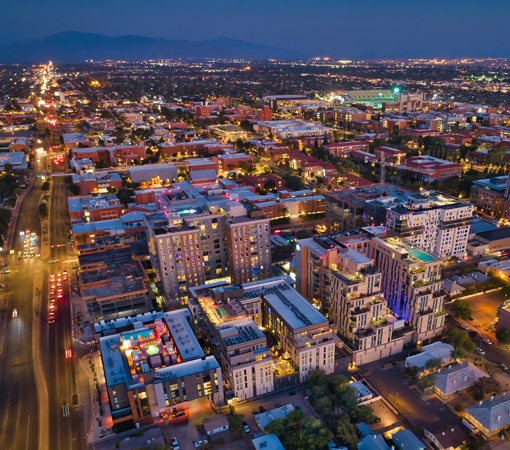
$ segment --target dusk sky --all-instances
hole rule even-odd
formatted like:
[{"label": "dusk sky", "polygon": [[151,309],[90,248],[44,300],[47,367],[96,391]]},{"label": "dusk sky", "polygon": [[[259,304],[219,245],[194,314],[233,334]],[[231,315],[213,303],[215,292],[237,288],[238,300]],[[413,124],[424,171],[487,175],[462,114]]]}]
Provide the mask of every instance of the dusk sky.
[{"label": "dusk sky", "polygon": [[342,0],[260,0],[256,1],[238,0],[146,0],[142,2],[133,0],[90,0],[86,2],[55,0],[25,0],[21,2],[9,2],[3,4],[3,21],[0,30],[0,44],[29,40],[64,31],[90,32],[114,36],[132,34],[172,39],[206,40],[224,37],[245,40],[292,50],[300,50],[310,55],[344,57],[399,56],[409,57],[454,56],[510,56],[510,45],[505,37],[510,15],[510,2],[506,0],[493,0],[490,4],[472,0],[430,0],[426,2],[407,0],[366,0],[362,1]]}]

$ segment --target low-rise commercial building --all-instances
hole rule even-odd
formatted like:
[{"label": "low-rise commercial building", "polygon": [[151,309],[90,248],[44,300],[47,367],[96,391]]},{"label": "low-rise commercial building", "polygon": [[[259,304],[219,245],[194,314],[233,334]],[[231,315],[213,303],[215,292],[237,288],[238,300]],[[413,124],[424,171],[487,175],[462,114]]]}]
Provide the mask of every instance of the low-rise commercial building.
[{"label": "low-rise commercial building", "polygon": [[87,195],[85,196],[68,197],[68,206],[70,218],[72,222],[93,222],[106,220],[117,219],[122,215],[122,206],[116,195],[109,195],[97,196]]},{"label": "low-rise commercial building", "polygon": [[81,175],[75,174],[72,175],[72,182],[80,187],[80,194],[104,194],[108,193],[109,189],[122,189],[122,179],[118,173],[100,172],[86,172]]}]

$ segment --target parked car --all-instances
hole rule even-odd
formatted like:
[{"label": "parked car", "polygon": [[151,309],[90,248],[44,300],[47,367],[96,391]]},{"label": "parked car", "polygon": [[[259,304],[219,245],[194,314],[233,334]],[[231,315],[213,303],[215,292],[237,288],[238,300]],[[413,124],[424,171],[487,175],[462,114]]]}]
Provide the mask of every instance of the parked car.
[{"label": "parked car", "polygon": [[499,366],[502,370],[506,372],[508,369],[506,365],[502,363],[498,363]]},{"label": "parked car", "polygon": [[249,434],[250,433],[250,429],[246,422],[243,422],[243,428],[245,432],[245,433]]},{"label": "parked car", "polygon": [[171,440],[171,448],[175,450],[179,450],[180,448],[178,441],[176,437],[172,437]]},{"label": "parked car", "polygon": [[476,350],[476,352],[483,356],[485,355],[485,353],[482,349],[477,347]]},{"label": "parked car", "polygon": [[196,448],[206,444],[208,444],[208,440],[206,439],[202,439],[204,440],[194,441],[193,442],[193,443]]},{"label": "parked car", "polygon": [[488,339],[483,339],[482,342],[488,345],[492,345],[492,341],[491,341]]},{"label": "parked car", "polygon": [[460,325],[462,329],[467,330],[470,328],[465,324],[462,324]]}]

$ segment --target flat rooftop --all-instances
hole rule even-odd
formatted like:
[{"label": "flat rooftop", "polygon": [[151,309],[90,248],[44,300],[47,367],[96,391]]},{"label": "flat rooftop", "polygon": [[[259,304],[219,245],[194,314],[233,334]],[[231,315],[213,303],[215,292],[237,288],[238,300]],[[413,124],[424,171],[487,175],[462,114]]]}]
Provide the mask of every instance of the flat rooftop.
[{"label": "flat rooftop", "polygon": [[419,262],[426,263],[430,262],[441,261],[440,259],[425,251],[411,245],[405,241],[397,237],[391,237],[385,239],[375,238],[379,239],[392,249],[402,255],[407,254],[410,261],[408,262]]},{"label": "flat rooftop", "polygon": [[217,328],[218,331],[226,346],[229,347],[254,340],[265,339],[265,335],[254,322],[243,318],[239,320],[233,321]]},{"label": "flat rooftop", "polygon": [[244,298],[250,298],[263,297],[269,306],[283,318],[292,330],[296,330],[307,326],[323,324],[329,327],[329,321],[302,296],[285,281],[280,278],[242,284],[244,291]]},{"label": "flat rooftop", "polygon": [[213,356],[208,356],[203,358],[185,362],[168,367],[161,368],[154,370],[155,384],[161,383],[167,381],[202,372],[213,369],[216,369],[220,367],[215,357]]}]

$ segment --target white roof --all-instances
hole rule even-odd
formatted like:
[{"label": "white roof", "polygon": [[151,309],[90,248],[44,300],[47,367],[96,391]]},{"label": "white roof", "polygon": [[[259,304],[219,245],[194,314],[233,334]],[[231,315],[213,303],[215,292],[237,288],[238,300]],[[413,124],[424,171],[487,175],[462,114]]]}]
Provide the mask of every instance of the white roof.
[{"label": "white roof", "polygon": [[439,358],[443,360],[447,359],[451,357],[451,353],[454,349],[451,345],[441,342],[437,342],[423,347],[421,353],[408,357],[405,364],[407,367],[411,366],[415,366],[420,368],[424,368],[428,360],[432,359]]},{"label": "white roof", "polygon": [[254,415],[256,421],[260,428],[264,430],[266,426],[274,420],[281,419],[285,418],[288,413],[294,411],[295,409],[292,404],[287,404],[287,405],[268,411]]},{"label": "white roof", "polygon": [[252,443],[255,449],[259,450],[285,450],[284,446],[279,439],[275,434],[269,434],[256,438],[252,439]]},{"label": "white roof", "polygon": [[447,395],[454,393],[467,388],[481,378],[489,376],[484,372],[475,366],[470,361],[466,361],[460,364],[448,367],[447,369],[441,369],[436,372],[434,384],[440,391]]},{"label": "white roof", "polygon": [[493,431],[510,424],[510,396],[506,397],[506,391],[500,397],[492,397],[486,401],[482,401],[465,409],[466,413],[472,417],[489,431]]}]

